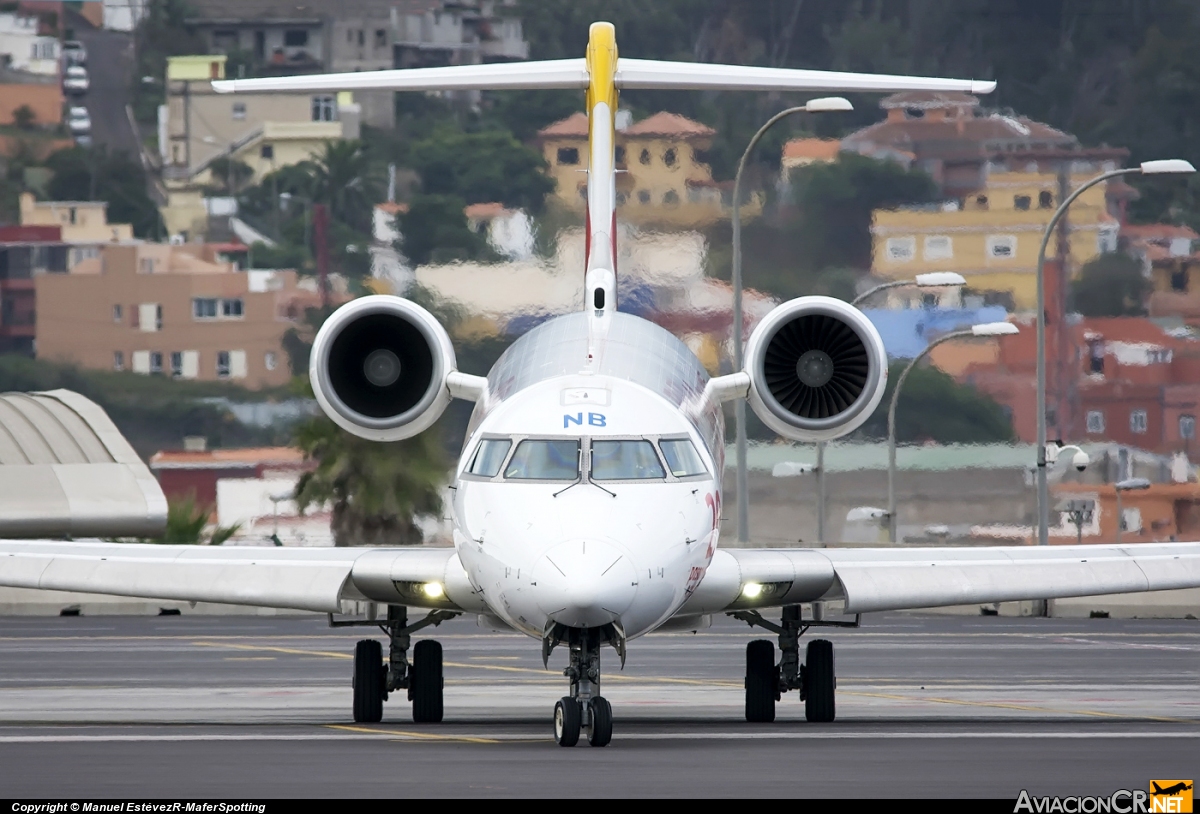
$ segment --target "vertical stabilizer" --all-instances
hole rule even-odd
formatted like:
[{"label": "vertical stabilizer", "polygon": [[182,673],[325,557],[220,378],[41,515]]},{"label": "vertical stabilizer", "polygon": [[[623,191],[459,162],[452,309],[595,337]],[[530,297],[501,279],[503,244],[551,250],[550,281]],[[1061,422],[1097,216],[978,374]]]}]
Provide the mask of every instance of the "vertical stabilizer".
[{"label": "vertical stabilizer", "polygon": [[[615,115],[618,104],[618,92],[615,81],[618,57],[614,25],[598,21],[590,26],[586,62],[589,79],[586,95],[589,128],[586,233],[587,259],[586,269],[591,280],[605,280],[608,288],[604,295],[607,301],[607,310],[615,309],[616,301],[615,280]],[[589,274],[596,268],[611,273],[597,277]],[[584,308],[593,309],[594,302],[586,302]],[[589,290],[589,298],[595,295]]]}]

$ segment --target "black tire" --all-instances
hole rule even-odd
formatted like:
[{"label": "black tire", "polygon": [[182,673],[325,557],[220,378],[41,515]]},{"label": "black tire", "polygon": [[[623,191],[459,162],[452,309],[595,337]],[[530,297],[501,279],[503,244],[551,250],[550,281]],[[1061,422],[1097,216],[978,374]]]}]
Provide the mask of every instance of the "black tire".
[{"label": "black tire", "polygon": [[591,719],[591,725],[588,735],[588,743],[594,747],[604,747],[610,743],[612,736],[612,711],[611,704],[601,696],[597,696],[590,701]]},{"label": "black tire", "polygon": [[835,691],[836,683],[833,645],[831,641],[816,639],[807,644],[804,678],[805,690],[805,712],[807,721],[817,723],[829,723],[835,720]]},{"label": "black tire", "polygon": [[358,723],[379,723],[382,719],[385,684],[385,680],[381,680],[381,672],[386,670],[382,662],[382,651],[380,642],[376,640],[360,640],[356,645],[354,658],[353,687],[353,720]]},{"label": "black tire", "polygon": [[779,672],[775,662],[775,644],[769,640],[755,640],[748,643],[746,653],[745,697],[745,715],[747,721],[769,723],[775,720],[775,706],[779,693]]},{"label": "black tire", "polygon": [[416,643],[413,649],[413,659],[410,678],[410,685],[413,708],[413,720],[417,723],[437,723],[443,720],[443,677],[442,648],[439,642],[432,640],[423,640]]},{"label": "black tire", "polygon": [[581,729],[581,709],[579,704],[575,699],[568,697],[563,697],[555,704],[554,719],[555,740],[561,747],[574,747],[578,742]]}]

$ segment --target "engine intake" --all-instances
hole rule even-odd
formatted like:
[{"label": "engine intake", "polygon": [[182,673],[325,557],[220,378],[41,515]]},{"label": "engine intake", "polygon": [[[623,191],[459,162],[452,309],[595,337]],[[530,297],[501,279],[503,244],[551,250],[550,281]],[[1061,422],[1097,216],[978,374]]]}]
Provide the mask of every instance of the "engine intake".
[{"label": "engine intake", "polygon": [[393,441],[415,436],[435,422],[452,398],[446,380],[457,364],[448,333],[427,310],[401,297],[377,295],[359,298],[341,307],[327,319],[315,339],[310,362],[310,377],[318,403],[334,422],[351,433],[370,440]]},{"label": "engine intake", "polygon": [[886,354],[877,330],[858,309],[834,298],[812,296],[795,299],[778,306],[757,325],[747,345],[746,364],[751,380],[749,403],[759,418],[781,436],[800,441],[821,441],[841,437],[863,424],[881,400],[886,383]]}]

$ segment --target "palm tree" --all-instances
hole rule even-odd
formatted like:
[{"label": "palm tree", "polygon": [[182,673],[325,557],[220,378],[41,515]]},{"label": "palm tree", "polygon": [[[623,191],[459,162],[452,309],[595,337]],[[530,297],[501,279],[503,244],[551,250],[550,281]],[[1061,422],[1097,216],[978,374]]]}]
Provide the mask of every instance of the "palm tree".
[{"label": "palm tree", "polygon": [[305,421],[297,430],[295,442],[317,465],[316,469],[302,476],[296,487],[295,498],[302,510],[313,505],[332,504],[332,530],[336,546],[365,545],[420,545],[424,536],[414,520],[419,515],[435,515],[441,511],[440,487],[445,482],[447,471],[435,432],[426,432],[414,438],[394,443],[379,443],[358,438],[344,431],[322,414]]},{"label": "palm tree", "polygon": [[357,140],[327,141],[323,152],[306,164],[312,179],[312,196],[314,202],[327,204],[332,218],[346,224],[358,231],[369,234],[371,228],[372,208],[378,197],[376,186],[370,174],[371,167],[364,143]]}]

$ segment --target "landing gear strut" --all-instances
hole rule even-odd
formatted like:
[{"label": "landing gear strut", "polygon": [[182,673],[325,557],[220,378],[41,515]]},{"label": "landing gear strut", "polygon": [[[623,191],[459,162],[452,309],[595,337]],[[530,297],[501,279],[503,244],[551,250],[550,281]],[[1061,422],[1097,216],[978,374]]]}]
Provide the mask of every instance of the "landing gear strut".
[{"label": "landing gear strut", "polygon": [[431,625],[435,626],[460,614],[436,609],[417,622],[408,625],[406,606],[388,605],[386,621],[381,622],[369,616],[366,620],[334,620],[331,613],[328,620],[332,627],[360,626],[364,625],[377,626],[389,637],[388,662],[383,664],[381,643],[374,639],[361,640],[356,644],[352,682],[354,721],[361,723],[376,723],[382,720],[383,703],[393,691],[405,689],[412,704],[413,721],[417,723],[439,723],[443,716],[443,698],[442,651],[441,644],[430,639],[416,642],[411,665],[407,656],[412,633]]},{"label": "landing gear strut", "polygon": [[777,633],[781,655],[779,663],[775,662],[774,644],[769,640],[753,640],[746,646],[745,715],[749,722],[772,722],[775,718],[775,705],[785,691],[798,690],[800,699],[805,702],[806,719],[811,722],[832,722],[835,717],[835,695],[836,681],[832,642],[822,639],[811,640],[807,645],[805,662],[801,663],[799,655],[799,639],[811,626],[858,627],[860,619],[857,615],[854,622],[825,621],[817,617],[804,623],[799,605],[783,606],[780,624],[767,621],[756,611],[737,611],[727,614],[752,626],[758,626]]},{"label": "landing gear strut", "polygon": [[618,651],[623,667],[625,659],[625,636],[617,624],[608,624],[598,628],[571,628],[551,622],[543,639],[543,655],[545,663],[556,645],[566,642],[569,648],[569,665],[564,671],[570,682],[570,693],[556,703],[554,713],[554,729],[556,742],[562,747],[576,746],[582,731],[586,729],[589,746],[606,747],[612,738],[612,709],[610,703],[600,695],[600,647],[609,643]]}]

